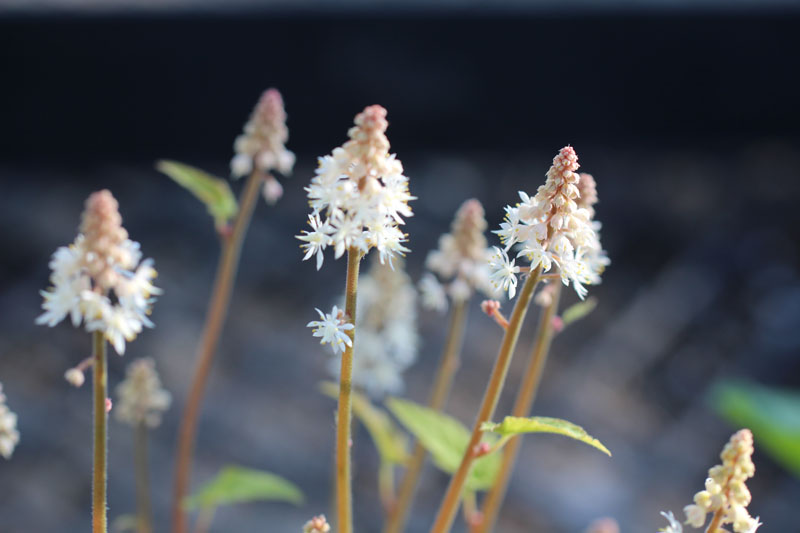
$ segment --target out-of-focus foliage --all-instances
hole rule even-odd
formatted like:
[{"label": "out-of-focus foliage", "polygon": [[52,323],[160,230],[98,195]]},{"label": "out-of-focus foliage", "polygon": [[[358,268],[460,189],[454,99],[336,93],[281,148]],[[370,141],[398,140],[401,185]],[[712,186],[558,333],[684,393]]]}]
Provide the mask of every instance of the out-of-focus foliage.
[{"label": "out-of-focus foliage", "polygon": [[497,433],[505,437],[510,437],[528,433],[550,433],[563,435],[585,443],[598,449],[610,456],[610,451],[598,440],[590,436],[582,427],[562,419],[546,417],[535,417],[525,418],[508,416],[500,423],[485,422],[480,429]]},{"label": "out-of-focus foliage", "polygon": [[156,168],[185,188],[206,205],[208,212],[214,219],[215,227],[219,229],[224,228],[231,219],[235,217],[238,212],[238,204],[227,180],[216,177],[197,168],[176,161],[162,160],[157,163]]},{"label": "out-of-focus foliage", "polygon": [[565,309],[561,315],[564,327],[565,327],[589,315],[596,308],[598,303],[597,298],[593,297],[590,297],[585,300],[578,302]]},{"label": "out-of-focus foliage", "polygon": [[711,389],[710,400],[715,410],[734,425],[750,428],[754,435],[757,449],[764,450],[780,464],[800,478],[800,392],[767,387],[744,381],[732,381],[724,380],[716,383]]},{"label": "out-of-focus foliage", "polygon": [[[396,398],[392,398],[387,401],[387,407],[420,442],[425,449],[430,453],[435,465],[446,473],[453,474],[458,469],[470,439],[470,432],[461,422],[449,416],[413,402]],[[495,453],[477,459],[466,482],[467,490],[486,490],[491,487],[500,467],[501,455]],[[483,440],[491,445],[495,443],[497,439],[487,435]]]},{"label": "out-of-focus foliage", "polygon": [[299,488],[287,480],[272,473],[235,466],[229,466],[222,469],[217,476],[186,500],[185,507],[190,510],[199,508],[208,509],[215,508],[219,506],[257,501],[278,501],[292,503],[297,505],[303,502],[304,498],[303,494]]},{"label": "out-of-focus foliage", "polygon": [[[392,464],[403,464],[408,458],[407,437],[399,431],[388,415],[381,409],[373,405],[367,397],[353,390],[352,395],[352,406],[354,415],[363,423],[371,437],[379,453],[382,462]],[[338,384],[330,382],[323,382],[320,386],[321,391],[326,395],[334,399],[338,398],[339,392]]]}]

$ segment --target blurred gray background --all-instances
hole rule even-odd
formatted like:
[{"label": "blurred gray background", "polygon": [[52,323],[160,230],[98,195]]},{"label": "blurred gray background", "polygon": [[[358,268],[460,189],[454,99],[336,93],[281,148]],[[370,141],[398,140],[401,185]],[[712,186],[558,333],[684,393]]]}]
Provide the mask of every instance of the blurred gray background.
[{"label": "blurred gray background", "polygon": [[[734,428],[711,411],[706,400],[710,384],[719,377],[737,377],[784,388],[800,388],[799,176],[797,74],[792,61],[800,40],[797,13],[779,2],[688,10],[677,4],[574,3],[544,8],[506,1],[502,10],[439,3],[439,10],[377,6],[224,6],[205,2],[207,10],[87,10],[7,9],[0,19],[0,59],[2,67],[0,153],[0,245],[0,383],[18,417],[21,440],[12,460],[0,462],[0,533],[86,531],[89,523],[91,452],[90,389],[71,389],[62,373],[89,354],[89,337],[65,324],[52,329],[35,326],[52,251],[74,239],[84,198],[93,190],[108,187],[119,200],[126,227],[156,264],[163,293],[154,309],[155,330],[143,332],[123,358],[111,357],[110,384],[115,387],[132,357],[152,356],[175,402],[150,440],[157,531],[167,531],[175,435],[219,250],[211,221],[200,204],[152,167],[156,158],[175,158],[225,176],[233,142],[262,89],[275,85],[284,93],[297,168],[275,208],[259,203],[244,249],[238,282],[201,418],[194,476],[195,487],[230,463],[273,471],[296,482],[308,495],[305,505],[253,504],[218,510],[212,531],[296,532],[311,515],[329,511],[334,402],[317,392],[329,355],[304,326],[343,292],[345,264],[328,257],[322,272],[302,260],[297,240],[308,211],[303,189],[312,175],[316,157],[343,143],[353,115],[367,104],[380,103],[389,109],[389,137],[411,180],[415,214],[406,226],[411,239],[408,269],[414,279],[462,200],[477,196],[485,205],[491,230],[520,190],[535,192],[558,148],[571,143],[598,184],[604,243],[613,262],[600,286],[591,289],[600,307],[555,342],[534,413],[565,418],[582,425],[612,449],[613,459],[551,435],[526,439],[498,531],[582,532],[596,517],[614,516],[624,532],[654,531],[665,524],[658,511],[679,511],[692,499]],[[479,404],[501,333],[474,303],[461,371],[447,410],[469,425]],[[800,482],[758,450],[751,511],[766,523],[760,531],[795,531]],[[363,428],[357,428],[354,447],[357,531],[380,531],[376,481],[377,454]],[[109,502],[111,518],[134,511],[131,431],[111,418]],[[422,311],[420,360],[407,374],[407,397],[424,402],[443,341],[446,318]],[[429,466],[408,531],[427,531],[448,479]],[[536,316],[529,317],[499,413],[508,412],[533,334]]]}]

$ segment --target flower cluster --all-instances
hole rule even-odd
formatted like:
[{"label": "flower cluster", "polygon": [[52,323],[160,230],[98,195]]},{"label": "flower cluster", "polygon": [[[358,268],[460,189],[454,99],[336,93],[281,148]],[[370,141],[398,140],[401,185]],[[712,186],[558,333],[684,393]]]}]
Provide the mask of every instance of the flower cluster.
[{"label": "flower cluster", "polygon": [[286,125],[286,115],[282,98],[278,90],[272,88],[264,92],[244,128],[244,132],[236,138],[234,145],[235,155],[231,161],[231,173],[234,178],[240,178],[258,169],[265,177],[263,192],[266,202],[273,205],[283,194],[283,190],[279,182],[272,176],[271,171],[276,170],[285,176],[290,175],[295,162],[295,155],[284,147],[289,135]]},{"label": "flower cluster", "polygon": [[[488,247],[484,232],[487,227],[483,207],[477,199],[471,199],[464,202],[457,211],[451,227],[451,232],[441,236],[439,240],[439,248],[429,253],[426,259],[426,266],[431,272],[424,275],[419,285],[424,306],[441,311],[447,308],[447,294],[455,301],[465,301],[477,290],[488,296],[495,296],[496,289],[490,280],[489,261],[494,252]],[[442,285],[434,274],[447,284]]]},{"label": "flower cluster", "polygon": [[0,383],[0,454],[6,459],[10,459],[16,446],[19,441],[19,433],[17,429],[17,415],[8,408],[5,396],[2,391],[2,383]]},{"label": "flower cluster", "polygon": [[326,533],[330,532],[331,528],[326,519],[325,515],[320,515],[314,517],[305,524],[303,528],[303,533]]},{"label": "flower cluster", "polygon": [[[515,245],[520,245],[516,257],[528,259],[531,269],[539,268],[543,271],[549,271],[553,265],[557,266],[562,281],[566,286],[571,283],[580,297],[584,298],[588,290],[583,286],[600,283],[600,273],[609,261],[601,247],[597,231],[599,227],[592,219],[594,212],[590,205],[596,201],[596,193],[591,176],[576,173],[579,167],[577,155],[571,145],[561,149],[548,172],[546,181],[532,198],[523,192],[519,192],[521,202],[514,207],[507,206],[505,219],[497,233],[504,245],[503,251],[497,248],[490,262],[493,273],[490,277],[496,285],[508,290],[510,298],[515,295],[517,283],[517,276],[523,269],[515,264],[515,260],[508,257],[507,252]],[[584,180],[583,191],[580,183]]]},{"label": "flower cluster", "polygon": [[347,347],[352,346],[352,340],[346,332],[354,328],[353,324],[349,323],[346,319],[344,311],[337,308],[337,306],[333,306],[331,313],[327,314],[316,308],[321,320],[308,322],[307,327],[313,328],[313,336],[321,338],[320,344],[330,344],[335,354],[343,353]]},{"label": "flower cluster", "polygon": [[305,243],[300,246],[305,250],[304,261],[316,255],[317,269],[321,268],[323,261],[323,251],[330,246],[334,248],[336,259],[351,247],[365,254],[372,248],[377,248],[382,263],[387,259],[391,266],[393,257],[409,251],[403,244],[407,237],[398,227],[405,217],[413,216],[407,202],[414,199],[408,191],[408,178],[404,176],[401,162],[389,153],[389,142],[385,134],[388,125],[385,108],[373,104],[355,117],[355,125],[347,132],[350,140],[327,156],[320,158],[316,175],[306,189],[312,211],[308,218],[311,229],[296,237]]},{"label": "flower cluster", "polygon": [[687,518],[686,523],[696,528],[700,528],[704,525],[707,513],[722,513],[721,524],[732,524],[734,533],[753,533],[761,525],[758,518],[752,518],[746,508],[752,499],[745,482],[754,475],[755,468],[751,458],[754,451],[752,432],[747,429],[742,429],[733,435],[720,454],[723,463],[710,468],[704,489],[694,495],[694,503],[683,508]]},{"label": "flower cluster", "polygon": [[107,189],[94,193],[87,199],[79,234],[73,244],[56,250],[50,262],[52,287],[42,292],[44,312],[35,322],[53,327],[69,315],[73,325],[77,327],[83,322],[87,331],[101,331],[120,356],[125,352],[125,341],[131,341],[146,327],[154,326],[148,317],[154,297],[162,291],[152,285],[156,272],[150,259],[142,261],[139,242],[131,241],[122,225],[117,202]]},{"label": "flower cluster", "polygon": [[144,425],[152,428],[158,426],[161,421],[161,415],[169,406],[171,402],[171,396],[169,392],[162,388],[160,380],[155,368],[154,361],[150,358],[135,359],[126,369],[126,378],[116,388],[118,399],[115,411],[117,419],[133,426]]},{"label": "flower cluster", "polygon": [[[359,303],[357,310],[358,345],[353,358],[353,384],[362,387],[372,398],[380,398],[387,394],[401,393],[404,387],[402,373],[416,361],[419,342],[417,327],[417,293],[400,260],[393,269],[373,259],[370,269],[359,281]],[[340,363],[338,357],[330,360],[329,369],[333,375],[339,377]]]}]

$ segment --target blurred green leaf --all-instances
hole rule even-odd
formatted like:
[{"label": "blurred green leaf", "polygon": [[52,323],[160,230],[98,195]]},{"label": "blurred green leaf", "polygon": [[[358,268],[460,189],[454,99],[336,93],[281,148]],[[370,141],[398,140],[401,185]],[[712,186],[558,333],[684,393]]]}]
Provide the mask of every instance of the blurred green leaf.
[{"label": "blurred green leaf", "polygon": [[124,514],[116,517],[112,522],[109,529],[114,533],[121,533],[134,532],[137,530],[138,524],[137,516],[133,514]]},{"label": "blurred green leaf", "polygon": [[563,435],[590,445],[611,456],[610,451],[598,440],[590,436],[582,427],[562,419],[546,417],[534,417],[526,418],[507,416],[502,423],[487,422],[482,425],[481,430],[494,432],[504,436],[511,436],[529,433],[550,433]]},{"label": "blurred green leaf", "polygon": [[[470,432],[461,422],[449,416],[413,402],[392,397],[386,402],[389,409],[408,431],[414,435],[431,456],[435,465],[446,473],[453,474],[458,469],[470,439]],[[501,455],[495,453],[476,459],[466,483],[466,488],[470,490],[485,490],[491,487],[498,473],[501,462]],[[492,446],[497,439],[490,436],[483,439]]]},{"label": "blurred green leaf", "polygon": [[190,510],[201,508],[214,508],[219,506],[256,501],[279,501],[292,503],[297,505],[303,502],[304,496],[298,487],[284,478],[267,472],[235,466],[229,466],[222,469],[217,476],[204,486],[196,493],[185,500],[185,507]]},{"label": "blurred green leaf", "polygon": [[[382,461],[391,464],[404,464],[408,458],[408,438],[399,431],[389,416],[381,409],[373,405],[367,397],[353,390],[351,395],[353,412],[358,419],[363,423],[370,435],[378,451]],[[321,391],[326,395],[337,400],[339,393],[339,385],[331,382],[324,382],[320,384]]]},{"label": "blurred green leaf", "polygon": [[583,301],[578,302],[565,309],[561,316],[563,322],[563,326],[565,327],[579,320],[584,318],[594,311],[597,306],[598,302],[595,297],[591,297]]},{"label": "blurred green leaf", "polygon": [[744,381],[723,380],[718,382],[712,387],[709,398],[714,409],[735,426],[749,428],[753,433],[757,448],[762,449],[793,474],[800,477],[800,392],[767,387]]},{"label": "blurred green leaf", "polygon": [[214,219],[215,226],[219,229],[224,227],[238,213],[238,204],[227,180],[216,177],[197,168],[174,161],[162,160],[157,162],[156,168],[192,193],[196,197],[205,204],[209,213]]}]

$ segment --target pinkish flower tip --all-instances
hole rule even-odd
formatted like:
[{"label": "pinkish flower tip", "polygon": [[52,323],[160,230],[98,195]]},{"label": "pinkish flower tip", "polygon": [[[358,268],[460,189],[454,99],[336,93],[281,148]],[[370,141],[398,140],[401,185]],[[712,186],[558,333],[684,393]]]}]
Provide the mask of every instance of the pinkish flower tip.
[{"label": "pinkish flower tip", "polygon": [[105,401],[105,409],[106,413],[109,413],[112,409],[112,405],[113,407],[112,401],[110,398],[106,398]]},{"label": "pinkish flower tip", "polygon": [[556,333],[560,333],[564,328],[564,323],[563,319],[559,316],[553,316],[551,324],[553,329]]}]

